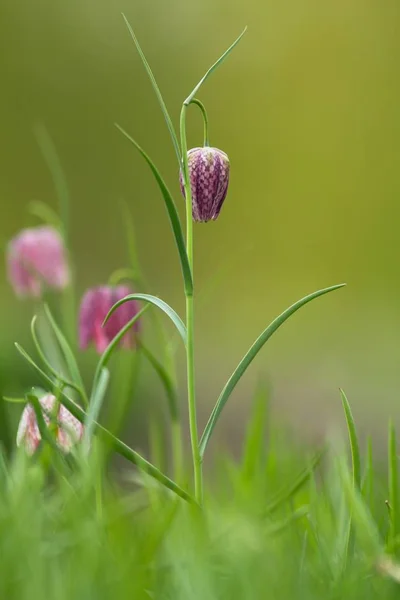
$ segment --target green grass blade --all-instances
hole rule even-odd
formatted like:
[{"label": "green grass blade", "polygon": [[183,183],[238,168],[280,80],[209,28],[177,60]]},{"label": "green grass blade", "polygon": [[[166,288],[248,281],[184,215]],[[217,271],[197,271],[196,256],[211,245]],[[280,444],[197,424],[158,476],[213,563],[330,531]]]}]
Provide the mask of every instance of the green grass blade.
[{"label": "green grass blade", "polygon": [[20,397],[15,397],[3,396],[2,399],[6,402],[10,403],[14,403],[18,404],[20,403],[25,404],[26,402],[26,398]]},{"label": "green grass blade", "polygon": [[48,306],[44,306],[45,313],[52,328],[64,356],[68,369],[73,381],[84,394],[84,400],[87,405],[88,401],[84,385],[76,359],[68,343],[66,338],[57,324]]},{"label": "green grass blade", "polygon": [[360,452],[357,434],[355,424],[350,405],[344,391],[341,388],[340,391],[343,407],[345,414],[347,425],[350,444],[352,459],[353,482],[357,489],[361,489],[361,467]]},{"label": "green grass blade", "polygon": [[153,162],[150,158],[134,139],[119,125],[115,124],[118,129],[136,148],[148,164],[157,182],[163,197],[173,232],[180,259],[181,267],[185,285],[186,292],[190,294],[193,292],[193,286],[191,270],[188,260],[183,232],[177,209],[174,201],[161,175]]},{"label": "green grass blade", "polygon": [[18,343],[14,343],[17,350],[21,355],[29,364],[40,376],[42,380],[46,382],[50,386],[50,390],[54,388],[57,383],[50,377],[39,367],[25,350]]},{"label": "green grass blade", "polygon": [[269,515],[291,499],[308,481],[320,462],[325,453],[326,449],[324,448],[316,453],[311,460],[308,466],[300,472],[293,482],[277,493],[275,497],[269,503],[265,510],[265,515]]},{"label": "green grass blade", "polygon": [[43,363],[47,368],[50,373],[59,381],[65,386],[75,390],[80,396],[84,396],[84,393],[78,385],[73,382],[68,380],[64,377],[62,373],[58,372],[51,364],[47,358],[43,350],[39,341],[36,329],[37,316],[35,314],[31,322],[31,332],[34,343],[39,356]]},{"label": "green grass blade", "polygon": [[171,377],[167,371],[150,350],[141,343],[140,347],[143,353],[157,374],[164,388],[168,401],[169,410],[171,418],[174,421],[178,420],[179,411],[177,395],[174,383]]},{"label": "green grass blade", "polygon": [[94,379],[94,386],[96,386],[99,377],[102,370],[106,367],[110,360],[113,353],[118,346],[119,343],[123,337],[127,332],[141,317],[148,309],[151,304],[147,304],[120,330],[109,344],[101,356],[97,365],[95,374]]},{"label": "green grass blade", "polygon": [[282,521],[274,523],[273,525],[268,527],[266,534],[270,536],[271,535],[277,535],[300,519],[301,519],[309,515],[310,511],[310,507],[307,505],[303,505],[298,508],[292,512],[289,516]]},{"label": "green grass blade", "polygon": [[178,160],[179,165],[181,165],[181,155],[179,142],[172,121],[153,73],[133,30],[124,13],[121,13],[133,41],[139,54],[150,80],[156,95],[164,116],[173,144]]},{"label": "green grass blade", "polygon": [[254,398],[252,412],[247,429],[244,446],[242,464],[242,473],[245,481],[250,481],[258,471],[264,458],[265,439],[266,429],[266,424],[265,426],[269,398],[268,391],[262,384],[257,391]]},{"label": "green grass blade", "polygon": [[388,472],[390,519],[390,523],[388,535],[388,547],[392,546],[399,532],[399,501],[398,478],[398,468],[397,449],[396,434],[393,422],[390,421],[389,426],[388,449]]},{"label": "green grass blade", "polygon": [[86,454],[90,451],[91,442],[96,423],[105,397],[110,377],[108,369],[103,368],[100,373],[98,380],[91,397],[89,407],[84,420],[84,433],[82,442],[84,450]]},{"label": "green grass blade", "polygon": [[183,104],[189,105],[195,96],[202,85],[214,71],[218,68],[231,52],[240,41],[243,36],[247,30],[247,26],[233,43],[220,57],[208,70],[192,91]]},{"label": "green grass blade", "polygon": [[[52,434],[50,428],[46,424],[44,419],[43,412],[42,408],[38,399],[34,394],[27,394],[26,397],[27,403],[31,404],[34,409],[35,414],[37,423],[40,433],[42,440],[45,440],[58,455],[60,451]],[[53,417],[54,415],[48,414],[49,417]]]},{"label": "green grass blade", "polygon": [[360,491],[354,486],[345,457],[337,457],[338,471],[346,499],[351,513],[357,536],[360,542],[360,547],[370,560],[374,561],[383,554],[383,546],[378,528],[361,495]]},{"label": "green grass blade", "polygon": [[36,200],[30,201],[29,208],[28,208],[30,213],[35,216],[48,225],[50,225],[57,229],[61,232],[63,231],[63,226],[61,220],[55,211],[49,206],[44,202]]},{"label": "green grass blade", "polygon": [[118,301],[110,310],[104,320],[103,325],[105,324],[117,308],[126,302],[133,300],[141,300],[154,305],[162,310],[171,320],[174,324],[186,346],[186,328],[182,320],[172,308],[165,302],[159,298],[148,294],[137,293],[133,294],[130,294]]},{"label": "green grass blade", "polygon": [[[193,497],[177,484],[165,475],[158,469],[126,444],[117,438],[97,422],[95,424],[95,431],[104,437],[106,443],[110,444],[116,452],[133,464],[156,480],[162,485],[183,499],[191,503],[196,503]],[[63,404],[80,422],[84,423],[86,413],[74,402],[69,398],[63,390],[59,390],[58,392]],[[53,388],[54,382],[40,368],[20,345],[16,343],[15,346],[19,352],[36,372],[40,375],[43,380]]]},{"label": "green grass blade", "polygon": [[69,248],[69,210],[70,202],[68,186],[55,145],[50,135],[45,126],[41,123],[37,123],[34,128],[37,141],[52,176],[54,185],[58,199],[59,205],[59,210],[61,229],[67,248]]},{"label": "green grass blade", "polygon": [[237,384],[251,363],[268,340],[280,327],[286,320],[307,303],[321,296],[338,289],[342,288],[345,284],[339,284],[315,292],[303,298],[287,309],[268,326],[257,339],[243,358],[233,373],[223,389],[211,414],[202,436],[200,443],[200,454],[202,458],[213,431],[223,409],[226,403]]},{"label": "green grass blade", "polygon": [[374,505],[374,473],[373,456],[372,441],[370,437],[369,438],[367,444],[366,462],[365,469],[362,480],[362,485],[361,487],[363,496],[366,500],[370,510],[373,511]]}]

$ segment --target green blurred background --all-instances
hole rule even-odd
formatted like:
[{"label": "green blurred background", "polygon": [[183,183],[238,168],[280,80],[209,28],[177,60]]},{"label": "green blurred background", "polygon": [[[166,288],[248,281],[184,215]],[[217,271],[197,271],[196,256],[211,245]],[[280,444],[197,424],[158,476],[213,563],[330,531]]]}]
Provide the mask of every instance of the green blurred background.
[{"label": "green blurred background", "polygon": [[[342,421],[338,388],[343,386],[365,431],[383,432],[389,412],[397,418],[400,393],[400,274],[399,261],[400,135],[399,32],[400,10],[398,0],[249,0],[245,2],[228,0],[131,2],[120,0],[42,0],[36,3],[1,0],[0,28],[1,234],[2,242],[35,220],[26,212],[29,200],[39,199],[57,206],[52,180],[33,133],[34,122],[43,121],[54,140],[68,179],[72,201],[72,237],[79,289],[106,281],[111,271],[127,263],[119,203],[122,198],[129,202],[135,222],[142,263],[152,291],[183,312],[184,306],[180,270],[162,200],[148,168],[114,126],[115,120],[128,130],[152,156],[175,194],[183,216],[173,149],[154,94],[119,12],[124,11],[137,33],[176,124],[181,102],[205,71],[247,24],[249,33],[221,69],[207,82],[200,95],[209,111],[211,142],[229,153],[232,167],[230,191],[218,222],[195,227],[198,385],[202,420],[238,360],[268,322],[291,303],[315,289],[345,281],[349,287],[316,301],[297,314],[270,342],[235,393],[219,428],[221,439],[229,440],[241,432],[253,387],[261,375],[271,382],[275,414],[305,435],[317,435]],[[1,370],[5,392],[12,394],[17,380],[28,376],[11,343],[16,340],[26,343],[32,304],[16,302],[0,266]],[[190,114],[189,146],[201,144],[201,122],[195,110]]]}]

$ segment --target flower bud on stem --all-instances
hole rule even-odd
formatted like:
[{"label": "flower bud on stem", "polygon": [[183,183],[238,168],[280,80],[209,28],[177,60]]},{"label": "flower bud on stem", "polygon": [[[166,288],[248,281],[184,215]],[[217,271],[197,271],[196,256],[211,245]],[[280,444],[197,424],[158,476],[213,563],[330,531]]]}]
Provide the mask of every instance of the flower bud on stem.
[{"label": "flower bud on stem", "polygon": [[[185,291],[186,299],[186,316],[187,338],[186,352],[187,372],[188,403],[189,421],[195,485],[195,497],[198,504],[202,505],[203,493],[202,462],[200,457],[197,424],[197,413],[196,408],[195,385],[194,352],[194,297],[192,292]],[[187,105],[183,103],[180,118],[180,131],[181,141],[182,163],[183,183],[185,191],[186,203],[186,248],[191,274],[193,280],[193,230],[192,207],[192,198],[188,164],[186,132],[186,113]]]}]

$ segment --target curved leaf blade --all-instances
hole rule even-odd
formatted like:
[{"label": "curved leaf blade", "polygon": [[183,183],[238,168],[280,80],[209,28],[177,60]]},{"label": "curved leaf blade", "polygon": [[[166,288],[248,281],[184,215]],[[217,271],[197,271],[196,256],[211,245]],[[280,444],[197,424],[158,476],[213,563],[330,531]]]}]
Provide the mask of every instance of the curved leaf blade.
[{"label": "curved leaf blade", "polygon": [[147,304],[121,329],[111,341],[107,347],[104,351],[99,360],[96,370],[94,378],[94,388],[95,388],[100,375],[102,370],[106,367],[114,351],[123,337],[127,332],[141,317],[149,308],[150,304]]},{"label": "curved leaf blade", "polygon": [[173,380],[167,370],[148,348],[141,344],[140,347],[143,353],[157,374],[164,388],[167,397],[170,414],[172,421],[175,423],[178,419],[179,412],[177,395]]},{"label": "curved leaf blade", "polygon": [[56,229],[61,232],[63,231],[63,226],[61,220],[56,212],[49,206],[46,203],[39,200],[32,200],[29,205],[29,212],[43,222],[48,225],[52,226]]},{"label": "curved leaf blade", "polygon": [[[94,430],[103,436],[108,443],[110,443],[115,451],[122,456],[152,477],[165,487],[183,499],[191,503],[196,504],[195,499],[187,492],[138,453],[132,449],[127,445],[98,423],[94,421]],[[59,389],[58,394],[62,400],[62,404],[83,424],[87,414],[74,402],[67,396],[63,389]],[[54,386],[52,379],[38,366],[24,349],[17,343],[15,345],[19,352],[48,385]]]},{"label": "curved leaf blade", "polygon": [[118,301],[110,310],[104,320],[103,325],[107,322],[110,317],[119,306],[131,300],[141,300],[149,303],[161,309],[171,320],[174,324],[186,345],[187,341],[187,337],[186,328],[183,322],[176,312],[164,301],[157,297],[148,294],[134,293],[135,294],[130,294]]},{"label": "curved leaf blade", "polygon": [[110,377],[109,372],[107,368],[103,368],[100,373],[99,377],[92,395],[85,419],[84,424],[84,433],[82,442],[85,454],[89,453],[92,438],[96,422],[98,418],[106,393]]},{"label": "curved leaf blade", "polygon": [[314,299],[345,286],[345,284],[338,284],[315,292],[301,299],[287,309],[270,324],[261,334],[257,339],[243,358],[229,379],[222,391],[211,414],[203,433],[200,443],[200,456],[203,458],[206,447],[221,413],[226,403],[237,384],[251,363],[267,341],[280,327],[284,322],[298,310],[306,304]]},{"label": "curved leaf blade", "polygon": [[31,321],[31,334],[37,351],[40,358],[49,371],[55,379],[61,382],[65,386],[73,389],[78,392],[80,396],[84,397],[84,393],[79,386],[73,382],[66,379],[62,373],[57,371],[52,365],[46,356],[41,346],[38,335],[36,327],[37,321],[37,315],[34,315]]},{"label": "curved leaf blade", "polygon": [[[85,389],[82,377],[74,354],[67,340],[54,318],[47,303],[44,307],[45,313],[55,335],[63,354],[71,377],[74,383],[84,392]],[[85,401],[87,401],[86,394],[85,395]]]},{"label": "curved leaf blade", "polygon": [[247,30],[247,25],[245,28],[235,41],[233,43],[208,70],[199,82],[195,87],[187,98],[184,103],[185,105],[189,105],[195,96],[202,85],[206,80],[222,63],[240,41],[243,36]]},{"label": "curved leaf blade", "polygon": [[153,73],[137,39],[131,26],[124,13],[121,13],[133,41],[139,54],[150,80],[154,90],[163,113],[173,144],[178,160],[179,164],[181,164],[181,154],[178,139],[165,103]]},{"label": "curved leaf blade", "polygon": [[185,289],[188,294],[193,294],[193,284],[191,271],[187,255],[183,232],[181,224],[175,203],[162,177],[154,163],[147,154],[135,140],[119,125],[116,122],[115,125],[120,132],[132,143],[142,156],[149,166],[157,182],[163,197],[173,232],[180,259],[181,267],[185,285]]},{"label": "curved leaf blade", "polygon": [[326,448],[322,448],[312,457],[309,463],[297,476],[294,480],[276,494],[274,498],[269,503],[265,510],[265,515],[270,515],[284,504],[291,500],[309,480],[317,468],[326,452]]},{"label": "curved leaf blade", "polygon": [[353,482],[357,489],[361,489],[361,466],[360,451],[355,423],[349,402],[345,393],[341,388],[340,393],[347,424],[352,460]]}]

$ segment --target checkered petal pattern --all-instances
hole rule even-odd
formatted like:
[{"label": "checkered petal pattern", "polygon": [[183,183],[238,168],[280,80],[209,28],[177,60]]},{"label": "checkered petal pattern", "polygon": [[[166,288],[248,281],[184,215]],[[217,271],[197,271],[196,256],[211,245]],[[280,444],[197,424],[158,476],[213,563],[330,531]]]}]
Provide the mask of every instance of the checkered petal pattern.
[{"label": "checkered petal pattern", "polygon": [[[219,214],[227,194],[229,181],[230,165],[228,157],[225,153],[218,149],[210,147],[205,147],[201,148],[194,148],[188,151],[188,162],[190,181],[192,196],[192,210],[193,220],[197,222],[207,222],[211,220],[215,220]],[[180,185],[182,193],[185,196],[182,171],[180,174]]]}]

